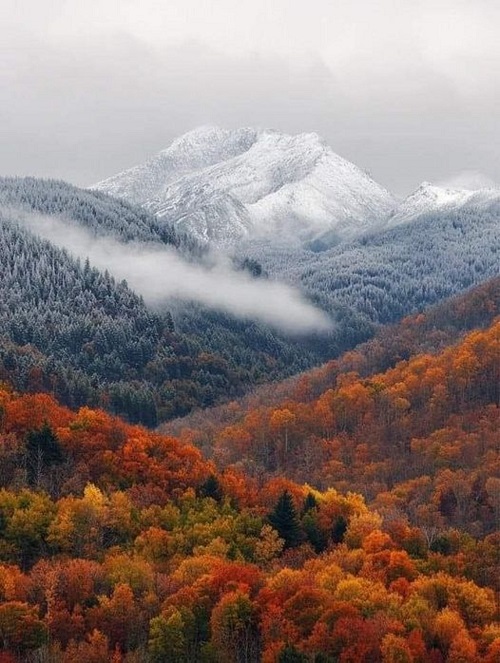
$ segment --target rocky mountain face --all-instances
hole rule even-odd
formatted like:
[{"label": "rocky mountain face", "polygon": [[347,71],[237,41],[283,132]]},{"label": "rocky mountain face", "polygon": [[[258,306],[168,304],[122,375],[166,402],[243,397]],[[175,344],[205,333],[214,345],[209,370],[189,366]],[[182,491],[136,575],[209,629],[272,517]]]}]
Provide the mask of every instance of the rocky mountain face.
[{"label": "rocky mountain face", "polygon": [[200,240],[227,247],[241,240],[266,237],[298,243],[322,241],[329,245],[355,237],[379,225],[396,206],[396,198],[356,166],[337,155],[316,133],[289,135],[275,131],[250,129],[226,130],[214,127],[203,127],[183,135],[149,161],[98,183],[94,188],[137,204]]}]

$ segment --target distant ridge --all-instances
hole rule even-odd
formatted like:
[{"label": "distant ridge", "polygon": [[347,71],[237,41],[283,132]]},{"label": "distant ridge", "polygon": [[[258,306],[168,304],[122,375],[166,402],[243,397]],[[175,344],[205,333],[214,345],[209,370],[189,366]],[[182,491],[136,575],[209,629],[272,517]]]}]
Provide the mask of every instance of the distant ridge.
[{"label": "distant ridge", "polygon": [[388,219],[387,226],[391,227],[413,221],[425,214],[445,214],[453,212],[468,211],[497,213],[500,218],[500,188],[484,188],[476,190],[460,189],[437,186],[428,182],[424,182],[405,199],[393,212]]}]

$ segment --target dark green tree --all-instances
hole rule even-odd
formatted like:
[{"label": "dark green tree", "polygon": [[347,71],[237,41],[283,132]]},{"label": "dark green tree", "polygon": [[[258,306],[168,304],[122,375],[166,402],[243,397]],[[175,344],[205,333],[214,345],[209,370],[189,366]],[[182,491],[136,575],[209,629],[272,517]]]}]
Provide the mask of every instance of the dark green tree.
[{"label": "dark green tree", "polygon": [[309,492],[306,497],[304,501],[302,513],[305,514],[311,510],[317,508],[317,501],[313,493]]},{"label": "dark green tree", "polygon": [[301,542],[302,534],[300,523],[292,497],[286,489],[279,498],[272,512],[268,517],[269,522],[273,528],[277,531],[279,535],[285,542],[285,548],[297,546]]},{"label": "dark green tree", "polygon": [[200,497],[210,497],[218,502],[222,501],[223,497],[223,493],[222,488],[218,479],[214,474],[211,474],[206,480],[199,488],[198,492]]},{"label": "dark green tree", "polygon": [[332,527],[331,538],[334,543],[340,543],[343,541],[346,530],[348,525],[347,521],[343,515],[339,515],[335,520]]},{"label": "dark green tree", "polygon": [[302,527],[308,542],[312,545],[316,553],[320,553],[324,551],[328,544],[327,538],[318,526],[316,518],[317,513],[313,510],[309,510],[303,517],[301,523],[302,523]]},{"label": "dark green tree", "polygon": [[307,656],[301,652],[296,649],[293,645],[287,644],[282,650],[279,655],[278,659],[278,663],[307,663]]}]

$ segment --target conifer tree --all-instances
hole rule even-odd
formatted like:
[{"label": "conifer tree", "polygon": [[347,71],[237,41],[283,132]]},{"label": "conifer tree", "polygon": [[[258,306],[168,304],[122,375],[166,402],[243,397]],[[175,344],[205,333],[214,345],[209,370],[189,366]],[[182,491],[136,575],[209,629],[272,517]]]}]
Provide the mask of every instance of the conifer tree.
[{"label": "conifer tree", "polygon": [[316,499],[313,493],[309,492],[305,498],[302,513],[305,514],[311,510],[316,508],[318,504]]},{"label": "conifer tree", "polygon": [[299,544],[301,539],[301,530],[300,523],[292,497],[286,489],[279,498],[273,510],[268,518],[270,524],[277,531],[279,535],[285,542],[285,548],[293,547]]},{"label": "conifer tree", "polygon": [[200,497],[209,497],[219,502],[223,499],[223,493],[222,488],[218,479],[214,474],[211,474],[206,480],[199,488],[199,493]]}]

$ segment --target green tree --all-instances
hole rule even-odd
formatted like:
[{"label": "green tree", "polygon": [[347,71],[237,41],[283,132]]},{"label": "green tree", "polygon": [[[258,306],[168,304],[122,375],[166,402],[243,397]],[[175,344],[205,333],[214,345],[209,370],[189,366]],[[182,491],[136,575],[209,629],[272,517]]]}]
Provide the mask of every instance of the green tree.
[{"label": "green tree", "polygon": [[307,663],[307,656],[299,651],[292,645],[288,644],[280,651],[278,659],[278,663]]},{"label": "green tree", "polygon": [[151,656],[151,660],[156,663],[181,663],[186,661],[186,643],[184,633],[184,623],[181,613],[175,609],[168,613],[164,613],[154,618],[150,622],[150,627],[149,650]]},{"label": "green tree", "polygon": [[348,522],[343,515],[339,515],[335,520],[332,525],[331,538],[334,543],[339,543],[343,542],[346,531],[348,526]]},{"label": "green tree", "polygon": [[328,544],[327,538],[318,526],[316,518],[316,514],[314,510],[305,513],[302,519],[302,527],[306,537],[309,542],[313,547],[316,553],[324,552]]},{"label": "green tree", "polygon": [[302,536],[300,523],[292,497],[286,489],[279,498],[272,512],[268,517],[269,522],[273,528],[277,531],[279,535],[285,542],[285,548],[297,546],[300,543]]},{"label": "green tree", "polygon": [[212,498],[218,502],[222,501],[223,497],[223,493],[222,488],[218,479],[214,474],[210,474],[210,475],[203,484],[199,487],[199,496]]},{"label": "green tree", "polygon": [[3,603],[0,607],[0,647],[18,654],[41,647],[47,641],[47,629],[45,624],[39,619],[36,608],[24,603],[16,601]]},{"label": "green tree", "polygon": [[313,493],[309,492],[306,497],[304,501],[302,513],[305,514],[307,513],[313,509],[317,508],[318,504],[316,499]]}]

